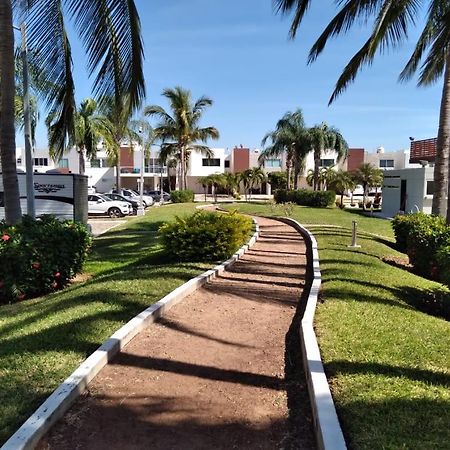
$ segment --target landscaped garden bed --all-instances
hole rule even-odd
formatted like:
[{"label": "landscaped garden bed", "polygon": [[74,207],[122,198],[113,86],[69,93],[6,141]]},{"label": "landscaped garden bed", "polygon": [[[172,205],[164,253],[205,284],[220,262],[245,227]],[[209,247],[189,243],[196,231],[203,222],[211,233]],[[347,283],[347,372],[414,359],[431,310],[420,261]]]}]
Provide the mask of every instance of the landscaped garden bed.
[{"label": "landscaped garden bed", "polygon": [[[423,312],[419,309],[417,300],[446,289],[443,285],[420,277],[406,270],[385,263],[382,258],[387,256],[403,258],[404,254],[394,250],[394,237],[390,222],[339,209],[317,209],[295,206],[290,213],[292,217],[305,225],[317,237],[323,281],[321,296],[322,302],[317,309],[315,327],[337,410],[349,448],[358,449],[399,448],[444,448],[450,440],[448,424],[450,420],[450,326],[448,321]],[[266,205],[247,205],[229,206],[243,212],[264,215],[283,215],[283,210]],[[350,249],[352,220],[358,220],[360,249]]]}]

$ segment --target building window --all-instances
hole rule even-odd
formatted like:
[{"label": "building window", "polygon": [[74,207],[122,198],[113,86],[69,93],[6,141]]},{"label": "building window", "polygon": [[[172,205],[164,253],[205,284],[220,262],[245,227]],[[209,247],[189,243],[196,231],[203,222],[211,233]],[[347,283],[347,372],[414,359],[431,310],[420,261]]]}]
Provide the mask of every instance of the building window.
[{"label": "building window", "polygon": [[34,158],[34,166],[48,166],[48,158]]},{"label": "building window", "polygon": [[224,167],[226,168],[230,168],[230,160],[225,160],[224,163]]},{"label": "building window", "polygon": [[202,166],[205,167],[220,167],[220,158],[203,158],[202,161]]},{"label": "building window", "polygon": [[434,195],[434,180],[430,180],[432,181],[427,181],[426,190],[426,195]]},{"label": "building window", "polygon": [[90,164],[91,168],[102,168],[109,167],[107,158],[95,158],[90,160]]},{"label": "building window", "polygon": [[61,158],[58,164],[59,169],[60,168],[67,168],[68,170],[69,166],[69,160],[66,158]]},{"label": "building window", "polygon": [[267,159],[266,161],[265,159],[264,166],[267,168],[281,168],[281,160],[279,159]]},{"label": "building window", "polygon": [[379,162],[379,167],[382,168],[394,168],[394,160],[390,159],[381,159]]},{"label": "building window", "polygon": [[335,165],[335,160],[331,158],[332,159],[321,159],[320,162],[320,166],[323,167],[330,167]]},{"label": "building window", "polygon": [[93,168],[100,168],[101,166],[101,160],[99,159],[91,159],[90,164],[92,169]]},{"label": "building window", "polygon": [[17,160],[17,164],[20,165],[22,164],[22,158],[18,158]]}]

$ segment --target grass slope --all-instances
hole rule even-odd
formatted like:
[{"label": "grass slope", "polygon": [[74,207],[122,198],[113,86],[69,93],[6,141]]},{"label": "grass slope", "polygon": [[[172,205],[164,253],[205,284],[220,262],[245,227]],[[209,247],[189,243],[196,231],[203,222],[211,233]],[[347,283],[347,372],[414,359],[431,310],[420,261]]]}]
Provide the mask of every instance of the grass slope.
[{"label": "grass slope", "polygon": [[[422,313],[414,308],[415,300],[427,290],[436,288],[440,285],[384,263],[380,258],[386,255],[401,255],[392,248],[393,235],[389,221],[359,215],[348,211],[295,207],[291,216],[307,226],[318,240],[323,285],[321,293],[323,302],[318,307],[315,322],[315,326],[324,362],[339,416],[349,448],[354,449],[448,449],[450,437],[450,325],[445,320]],[[233,205],[227,207],[254,214],[283,215],[283,208],[264,205]],[[351,227],[353,219],[358,221],[360,249],[347,248],[351,241]]]},{"label": "grass slope", "polygon": [[116,330],[135,315],[189,279],[205,270],[205,265],[190,263],[171,264],[162,252],[156,236],[157,229],[164,221],[172,219],[176,215],[194,211],[193,205],[169,205],[162,208],[154,208],[143,218],[132,219],[125,225],[96,239],[91,255],[84,272],[91,277],[87,282],[74,284],[66,290],[44,297],[9,306],[0,306],[0,444],[4,442],[57,386],[91,353]]}]

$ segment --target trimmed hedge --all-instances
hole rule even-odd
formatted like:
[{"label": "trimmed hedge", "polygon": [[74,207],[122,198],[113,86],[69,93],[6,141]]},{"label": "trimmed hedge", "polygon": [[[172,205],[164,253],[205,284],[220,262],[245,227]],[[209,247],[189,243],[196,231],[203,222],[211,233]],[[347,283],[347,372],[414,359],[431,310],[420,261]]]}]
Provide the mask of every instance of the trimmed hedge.
[{"label": "trimmed hedge", "polygon": [[20,224],[13,226],[7,226],[4,221],[0,223],[0,303],[7,303],[41,295],[61,288],[67,285],[74,276],[81,271],[84,262],[87,256],[92,240],[85,225],[71,221],[61,221],[51,216],[44,216],[40,219],[36,220],[24,215]]},{"label": "trimmed hedge", "polygon": [[305,189],[291,190],[280,189],[275,191],[274,196],[276,203],[287,203],[291,202],[301,206],[320,207],[328,207],[334,204],[336,200],[336,195],[334,191],[314,191]]},{"label": "trimmed hedge", "polygon": [[194,193],[193,191],[188,189],[189,190],[183,190],[171,191],[170,196],[171,194],[171,201],[174,203],[186,203],[193,202],[194,200]]},{"label": "trimmed hedge", "polygon": [[159,230],[165,251],[179,260],[198,261],[214,261],[227,259],[246,242],[252,229],[252,220],[248,217],[233,213],[226,214],[200,211],[186,217],[176,217],[175,221],[162,225]]}]

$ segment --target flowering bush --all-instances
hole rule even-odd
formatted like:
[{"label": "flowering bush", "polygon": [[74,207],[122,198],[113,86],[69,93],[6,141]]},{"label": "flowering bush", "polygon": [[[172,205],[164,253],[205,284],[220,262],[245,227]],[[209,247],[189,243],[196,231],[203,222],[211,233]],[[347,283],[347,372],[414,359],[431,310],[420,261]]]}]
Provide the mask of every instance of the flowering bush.
[{"label": "flowering bush", "polygon": [[252,228],[252,222],[250,218],[235,213],[223,214],[199,211],[187,217],[177,217],[175,221],[163,225],[159,231],[166,251],[180,260],[197,261],[201,260],[214,261],[230,257],[247,239]]},{"label": "flowering bush", "polygon": [[91,244],[91,238],[85,226],[82,224],[71,221],[60,221],[49,215],[37,220],[24,216],[20,224],[13,226],[7,226],[4,222],[0,222],[0,304],[37,296],[64,287],[81,270]]}]

